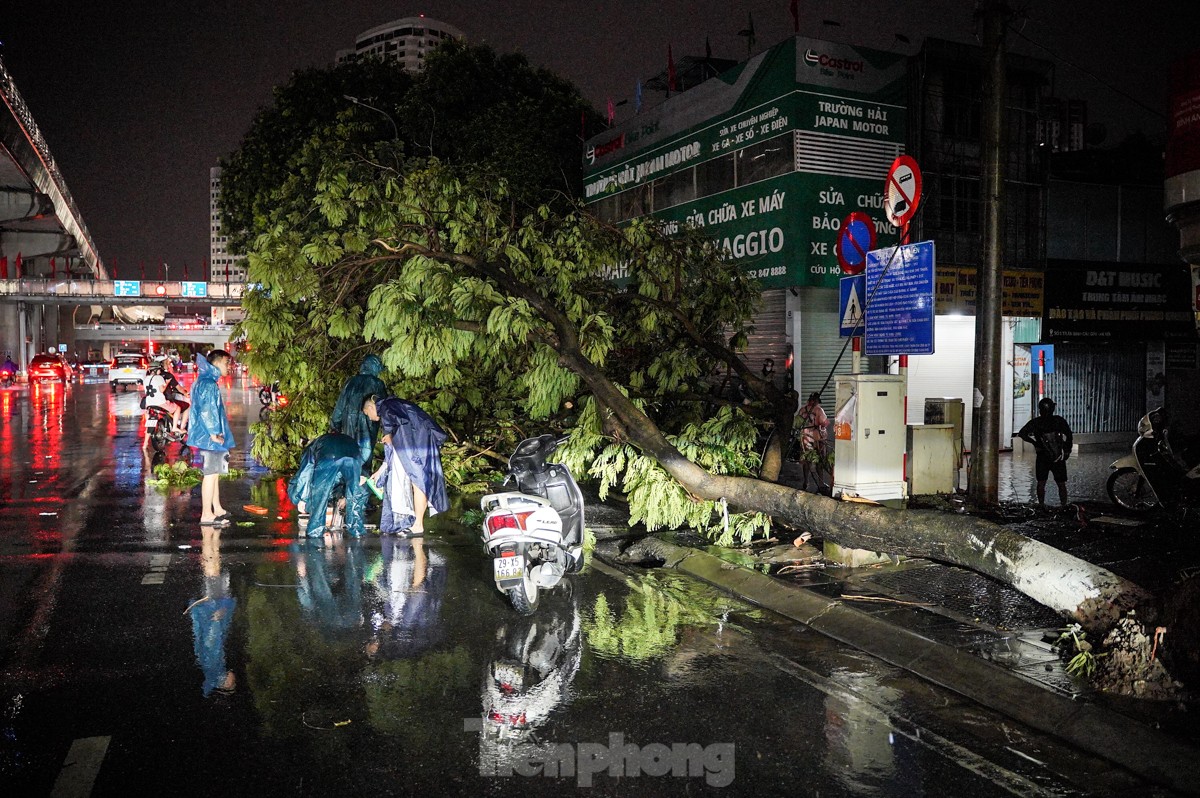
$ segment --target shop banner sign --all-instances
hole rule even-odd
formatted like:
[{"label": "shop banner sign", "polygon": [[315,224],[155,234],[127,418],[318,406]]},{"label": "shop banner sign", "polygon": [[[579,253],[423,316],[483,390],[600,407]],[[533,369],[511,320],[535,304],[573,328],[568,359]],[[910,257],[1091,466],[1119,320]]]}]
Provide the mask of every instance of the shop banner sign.
[{"label": "shop banner sign", "polygon": [[1195,338],[1190,277],[1186,266],[1086,261],[1050,260],[1048,264],[1045,279],[1045,304],[1043,318],[1043,336],[1047,339],[1124,339],[1142,340]]}]

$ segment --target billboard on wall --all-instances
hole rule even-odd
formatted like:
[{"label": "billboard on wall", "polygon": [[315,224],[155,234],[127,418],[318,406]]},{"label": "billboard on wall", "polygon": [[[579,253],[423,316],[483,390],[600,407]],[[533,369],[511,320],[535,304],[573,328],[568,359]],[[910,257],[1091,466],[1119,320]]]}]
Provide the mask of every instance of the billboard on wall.
[{"label": "billboard on wall", "polygon": [[1172,79],[1171,117],[1166,150],[1165,175],[1169,178],[1200,169],[1200,50],[1173,65]]},{"label": "billboard on wall", "polygon": [[[590,140],[584,149],[585,199],[592,206],[640,191],[637,202],[626,205],[665,221],[705,230],[767,287],[810,285],[836,287],[840,276],[835,249],[839,221],[854,210],[872,214],[883,245],[896,231],[882,217],[882,190],[889,165],[903,150],[906,119],[905,95],[906,65],[902,55],[796,36],[697,87]],[[681,174],[684,182],[692,176],[695,191],[680,191]]]},{"label": "billboard on wall", "polygon": [[1186,265],[1127,264],[1114,262],[1051,260],[1047,263],[1044,287],[1043,337],[1050,340],[1065,339],[1193,339],[1196,335],[1190,303],[1190,279]]}]

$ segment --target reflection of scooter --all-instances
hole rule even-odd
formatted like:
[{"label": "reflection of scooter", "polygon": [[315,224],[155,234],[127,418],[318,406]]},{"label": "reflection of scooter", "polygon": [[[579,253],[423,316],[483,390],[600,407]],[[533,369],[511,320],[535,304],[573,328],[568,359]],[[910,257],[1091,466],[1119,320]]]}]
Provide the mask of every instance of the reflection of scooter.
[{"label": "reflection of scooter", "polygon": [[568,469],[562,464],[548,463],[547,459],[563,441],[552,435],[544,435],[521,442],[510,458],[504,485],[515,484],[516,491],[485,495],[480,504],[487,514],[482,529],[482,538],[486,551],[492,558],[497,589],[507,594],[515,609],[522,614],[534,613],[539,601],[539,590],[554,588],[566,573],[580,571],[583,564],[584,509],[582,493]]},{"label": "reflection of scooter", "polygon": [[492,771],[520,758],[522,752],[539,744],[533,735],[568,698],[581,661],[581,620],[577,597],[572,590],[568,600],[548,600],[546,610],[533,617],[512,621],[499,629],[494,658],[485,671],[482,687],[483,726],[480,739],[480,765]]},{"label": "reflection of scooter", "polygon": [[1169,417],[1165,408],[1156,408],[1141,419],[1131,453],[1111,464],[1113,471],[1107,482],[1107,491],[1114,504],[1130,510],[1145,511],[1157,506],[1172,507],[1195,502],[1200,496],[1200,465],[1188,466],[1172,446],[1169,434]]}]

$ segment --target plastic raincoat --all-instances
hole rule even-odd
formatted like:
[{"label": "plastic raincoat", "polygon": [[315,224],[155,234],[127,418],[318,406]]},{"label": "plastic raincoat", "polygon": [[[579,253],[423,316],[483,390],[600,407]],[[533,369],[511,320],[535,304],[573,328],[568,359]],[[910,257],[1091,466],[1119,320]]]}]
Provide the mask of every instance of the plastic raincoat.
[{"label": "plastic raincoat", "polygon": [[344,494],[346,501],[345,521],[347,534],[353,537],[361,537],[365,532],[366,489],[360,482],[362,463],[358,443],[342,433],[329,433],[316,438],[302,453],[298,471],[289,483],[288,496],[294,505],[303,502],[310,517],[306,533],[307,537],[321,537],[325,530],[325,510],[330,500]]},{"label": "plastic raincoat", "polygon": [[359,443],[361,451],[361,459],[366,469],[370,462],[379,433],[379,424],[368,419],[362,411],[363,402],[372,395],[387,396],[387,387],[378,376],[384,367],[378,355],[370,354],[363,359],[359,373],[349,379],[343,388],[331,416],[331,425],[334,430],[350,437]]},{"label": "plastic raincoat", "polygon": [[430,516],[446,511],[449,506],[440,456],[440,449],[447,439],[447,435],[431,417],[415,404],[393,397],[376,403],[383,433],[392,437],[391,446],[385,447],[386,472],[380,481],[385,491],[380,528],[381,533],[402,532],[411,528],[416,519],[412,512],[393,511],[404,503],[394,500],[392,493],[407,481],[422,491],[427,498]]},{"label": "plastic raincoat", "polygon": [[[197,449],[216,451],[229,451],[234,447],[235,442],[225,408],[222,394],[218,384],[221,372],[202,355],[198,353],[195,358],[197,369],[197,377],[191,389],[192,406],[187,441],[188,446]],[[219,443],[213,439],[212,435],[224,435],[223,441]]]}]

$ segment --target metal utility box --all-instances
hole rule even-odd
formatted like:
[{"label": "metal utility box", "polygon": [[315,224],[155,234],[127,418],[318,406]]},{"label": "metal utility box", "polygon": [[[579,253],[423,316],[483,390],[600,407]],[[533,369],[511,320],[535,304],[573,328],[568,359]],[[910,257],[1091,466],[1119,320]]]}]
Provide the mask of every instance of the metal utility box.
[{"label": "metal utility box", "polygon": [[901,500],[906,496],[904,461],[907,441],[904,413],[904,379],[901,375],[879,374],[855,374],[836,376],[835,451],[833,496],[838,497],[844,494],[878,501]]},{"label": "metal utility box", "polygon": [[908,426],[908,486],[910,495],[924,495],[956,492],[958,462],[955,458],[954,426],[950,424],[927,424]]},{"label": "metal utility box", "polygon": [[954,397],[930,397],[925,400],[924,413],[924,425],[935,425],[948,424],[954,426],[954,469],[961,467],[963,452],[963,441],[965,425],[964,399]]}]

